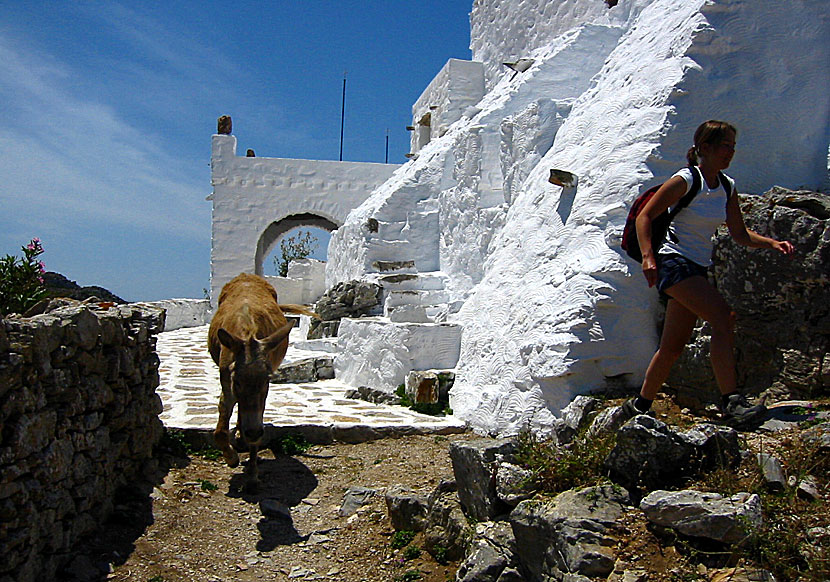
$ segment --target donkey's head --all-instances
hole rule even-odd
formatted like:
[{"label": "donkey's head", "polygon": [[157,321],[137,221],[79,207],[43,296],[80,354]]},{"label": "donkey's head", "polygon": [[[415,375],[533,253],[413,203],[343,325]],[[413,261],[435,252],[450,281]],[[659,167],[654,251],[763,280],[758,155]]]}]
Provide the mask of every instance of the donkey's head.
[{"label": "donkey's head", "polygon": [[249,445],[258,445],[263,435],[263,416],[269,384],[269,378],[273,370],[272,363],[269,354],[285,342],[295,322],[291,321],[266,338],[260,339],[253,337],[246,339],[239,338],[224,329],[217,330],[220,343],[232,352],[233,360],[229,367],[232,392],[238,406],[238,425],[242,436]]}]

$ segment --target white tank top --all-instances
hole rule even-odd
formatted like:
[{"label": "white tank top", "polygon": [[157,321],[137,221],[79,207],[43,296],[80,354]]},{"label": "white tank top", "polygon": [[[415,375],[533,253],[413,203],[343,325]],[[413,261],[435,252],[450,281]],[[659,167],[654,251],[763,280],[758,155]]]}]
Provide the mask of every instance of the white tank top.
[{"label": "white tank top", "polygon": [[[666,239],[657,252],[662,255],[671,254],[679,254],[706,268],[712,264],[713,237],[717,228],[726,220],[726,210],[727,194],[720,183],[713,190],[706,184],[706,180],[702,178],[700,191],[688,206],[677,213],[670,226]],[[673,175],[683,177],[686,183],[686,193],[691,187],[693,179],[690,168],[683,168]],[[734,181],[727,176],[732,192],[735,192]]]}]

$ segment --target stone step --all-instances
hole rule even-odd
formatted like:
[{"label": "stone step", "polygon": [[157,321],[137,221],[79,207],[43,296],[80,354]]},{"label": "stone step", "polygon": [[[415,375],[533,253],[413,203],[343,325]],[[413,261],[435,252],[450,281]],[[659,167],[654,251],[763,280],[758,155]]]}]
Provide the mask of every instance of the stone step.
[{"label": "stone step", "polygon": [[412,274],[417,273],[414,260],[403,260],[399,261],[383,260],[377,260],[372,262],[372,266],[378,273],[385,274],[392,274],[407,273]]},{"label": "stone step", "polygon": [[441,290],[412,290],[390,291],[385,294],[383,315],[396,322],[436,323],[436,318],[448,311],[449,296],[447,291]]},{"label": "stone step", "polygon": [[386,289],[391,290],[442,290],[446,288],[447,275],[440,271],[433,272],[400,273],[376,275],[372,280]]},{"label": "stone step", "polygon": [[384,310],[395,307],[405,305],[431,306],[438,305],[443,305],[449,303],[449,293],[443,289],[435,290],[425,290],[409,289],[407,290],[391,290],[385,293],[384,304]]}]

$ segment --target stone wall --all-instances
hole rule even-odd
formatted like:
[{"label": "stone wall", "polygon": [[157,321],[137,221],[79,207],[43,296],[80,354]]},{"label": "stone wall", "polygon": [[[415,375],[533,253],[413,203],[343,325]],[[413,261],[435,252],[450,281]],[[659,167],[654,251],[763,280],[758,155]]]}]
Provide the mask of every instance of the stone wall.
[{"label": "stone wall", "polygon": [[[796,251],[791,259],[773,251],[747,248],[734,243],[724,228],[719,232],[715,248],[713,272],[716,284],[736,314],[736,360],[739,388],[752,395],[765,393],[775,400],[815,397],[830,391],[830,274],[830,200],[825,194],[791,191],[777,187],[763,196],[741,196],[741,206],[747,226],[759,233],[792,242]],[[709,359],[709,326],[699,326],[668,381],[684,403],[694,406],[717,400],[717,390]]]},{"label": "stone wall", "polygon": [[158,416],[163,407],[157,394],[159,361],[155,351],[155,336],[164,326],[164,311],[147,306],[125,305],[97,310],[94,305],[67,305],[34,317],[0,319],[0,582],[29,582],[55,579],[55,574],[72,556],[72,545],[94,530],[111,513],[117,488],[133,483],[156,469],[152,451],[164,431]]}]

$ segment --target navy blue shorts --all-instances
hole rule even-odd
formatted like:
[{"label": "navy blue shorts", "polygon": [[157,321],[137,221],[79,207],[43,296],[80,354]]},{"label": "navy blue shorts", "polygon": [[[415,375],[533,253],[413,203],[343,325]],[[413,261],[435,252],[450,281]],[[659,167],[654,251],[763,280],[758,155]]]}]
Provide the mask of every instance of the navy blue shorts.
[{"label": "navy blue shorts", "polygon": [[657,288],[662,298],[666,299],[671,298],[664,292],[674,285],[688,278],[695,276],[702,276],[707,278],[708,268],[694,262],[679,254],[661,255],[657,254],[657,259],[658,277]]}]

